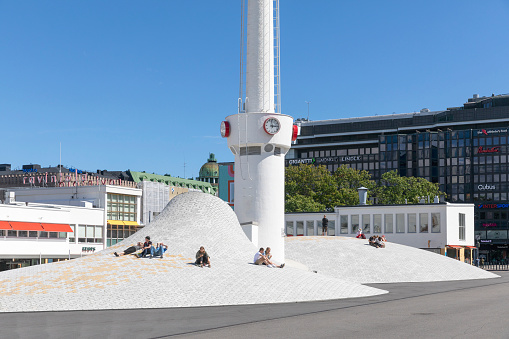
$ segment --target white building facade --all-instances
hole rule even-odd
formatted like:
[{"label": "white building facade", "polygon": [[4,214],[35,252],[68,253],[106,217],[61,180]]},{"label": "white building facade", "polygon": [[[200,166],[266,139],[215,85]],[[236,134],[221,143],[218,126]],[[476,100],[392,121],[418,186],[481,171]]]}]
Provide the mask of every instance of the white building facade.
[{"label": "white building facade", "polygon": [[[368,239],[372,235],[385,235],[389,243],[392,242],[413,247],[430,250],[463,260],[472,260],[472,255],[475,248],[474,229],[474,204],[467,204],[436,203],[435,204],[397,205],[365,205],[341,207],[336,207],[334,212],[325,214],[328,220],[328,236],[336,236],[355,237],[360,227]],[[288,213],[285,217],[285,230],[287,236],[301,236],[322,235],[322,219],[325,213]]]},{"label": "white building facade", "polygon": [[[103,214],[101,225],[105,226],[105,247],[111,246],[135,233],[140,228],[141,206],[141,202],[142,190],[137,188],[108,185],[61,187],[49,188],[38,187],[30,188],[13,188],[8,190],[15,193],[17,201],[49,204],[53,204],[73,206],[82,206],[103,209]],[[95,234],[89,234],[88,228],[83,234],[83,229],[79,230],[77,235],[73,238],[76,244],[94,242],[97,240],[86,240],[88,239],[98,239]]]},{"label": "white building facade", "polygon": [[[104,249],[106,245],[106,229],[104,221],[104,208],[95,208],[91,206],[83,207],[9,201],[11,202],[6,204],[0,204],[0,270],[4,270],[75,258]],[[89,234],[91,238],[77,238],[81,235]]]}]

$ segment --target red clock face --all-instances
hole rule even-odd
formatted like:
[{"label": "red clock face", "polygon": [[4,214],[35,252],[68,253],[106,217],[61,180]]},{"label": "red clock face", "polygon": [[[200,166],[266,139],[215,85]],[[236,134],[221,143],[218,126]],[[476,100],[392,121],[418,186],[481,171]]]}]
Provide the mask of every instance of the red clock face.
[{"label": "red clock face", "polygon": [[220,128],[221,136],[224,137],[229,137],[230,133],[230,125],[228,121],[222,121]]}]

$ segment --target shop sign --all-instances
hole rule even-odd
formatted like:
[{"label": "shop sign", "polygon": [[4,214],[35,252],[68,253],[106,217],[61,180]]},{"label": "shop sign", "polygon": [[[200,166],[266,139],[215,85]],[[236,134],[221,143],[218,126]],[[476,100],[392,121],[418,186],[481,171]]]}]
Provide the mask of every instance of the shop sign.
[{"label": "shop sign", "polygon": [[93,247],[82,247],[82,252],[95,252],[95,249],[97,248]]},{"label": "shop sign", "polygon": [[493,241],[491,240],[480,240],[481,243],[490,243]]},{"label": "shop sign", "polygon": [[487,135],[492,134],[507,133],[508,131],[507,127],[506,129],[494,129],[490,130],[482,129],[478,131],[477,130],[477,135],[481,135],[482,134]]},{"label": "shop sign", "polygon": [[338,157],[327,157],[323,158],[317,158],[316,160],[316,164],[333,163],[337,163],[338,161]]},{"label": "shop sign", "polygon": [[477,206],[479,207],[477,208],[484,209],[488,209],[488,208],[492,209],[509,208],[509,204],[482,204]]},{"label": "shop sign", "polygon": [[509,247],[508,245],[497,245],[497,248],[500,249],[508,249]]},{"label": "shop sign", "polygon": [[499,148],[501,148],[497,146],[489,148],[484,149],[483,146],[479,146],[478,148],[478,152],[476,153],[495,153],[499,152]]},{"label": "shop sign", "polygon": [[495,223],[483,223],[482,226],[485,227],[495,227],[498,225]]},{"label": "shop sign", "polygon": [[304,159],[292,159],[288,160],[288,164],[291,165],[308,164],[314,164],[315,162],[315,158],[306,158]]},{"label": "shop sign", "polygon": [[32,168],[30,169],[22,169],[22,171],[26,173],[37,172],[37,169],[36,168]]},{"label": "shop sign", "polygon": [[55,186],[65,187],[78,186],[83,186],[110,185],[122,185],[122,179],[110,179],[90,176],[86,173],[81,175],[75,172],[67,175],[59,173],[59,179],[56,174],[52,174],[48,175],[48,173],[40,174],[36,176],[23,176],[23,184],[28,184],[35,185],[36,183],[41,184],[55,183]]},{"label": "shop sign", "polygon": [[341,162],[349,162],[358,161],[362,161],[362,156],[344,156],[340,158]]},{"label": "shop sign", "polygon": [[494,190],[496,189],[495,185],[489,185],[485,184],[487,185],[478,185],[478,190]]}]

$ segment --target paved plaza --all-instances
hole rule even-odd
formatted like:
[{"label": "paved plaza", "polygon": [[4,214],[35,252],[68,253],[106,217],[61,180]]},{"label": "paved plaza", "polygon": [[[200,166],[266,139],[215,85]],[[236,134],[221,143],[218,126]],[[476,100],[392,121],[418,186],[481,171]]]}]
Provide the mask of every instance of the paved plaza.
[{"label": "paved plaza", "polygon": [[[13,270],[0,273],[0,312],[103,310],[155,309],[189,307],[290,303],[371,297],[388,293],[386,289],[364,285],[369,283],[416,282],[496,278],[496,275],[446,257],[424,251],[389,243],[385,249],[376,249],[367,245],[366,241],[339,237],[316,237],[288,239],[286,243],[288,262],[287,268],[279,269],[253,265],[252,260],[257,249],[244,234],[232,209],[220,199],[203,193],[186,193],[172,199],[163,212],[141,231],[120,243],[98,253],[74,260]],[[140,259],[133,256],[116,257],[112,254],[144,239],[149,234],[154,243],[162,241],[170,246],[164,258]],[[212,259],[212,268],[200,268],[193,265],[195,253],[203,245]]]}]

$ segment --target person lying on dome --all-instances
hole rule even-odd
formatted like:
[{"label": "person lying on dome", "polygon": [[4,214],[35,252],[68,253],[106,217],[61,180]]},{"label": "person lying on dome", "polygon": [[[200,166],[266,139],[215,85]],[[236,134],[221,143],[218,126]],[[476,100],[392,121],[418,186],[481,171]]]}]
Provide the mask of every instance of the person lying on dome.
[{"label": "person lying on dome", "polygon": [[153,255],[155,257],[160,256],[161,260],[162,259],[164,254],[167,250],[168,248],[168,246],[166,245],[161,242],[162,243],[157,243]]},{"label": "person lying on dome", "polygon": [[205,250],[203,246],[201,246],[199,250],[196,254],[196,258],[195,265],[202,267],[208,265],[209,269],[211,267],[210,258]]},{"label": "person lying on dome", "polygon": [[114,255],[117,257],[125,255],[132,254],[136,252],[141,249],[142,249],[143,245],[140,241],[136,245],[128,247],[128,248],[121,253],[119,254],[116,252],[114,252]]}]

